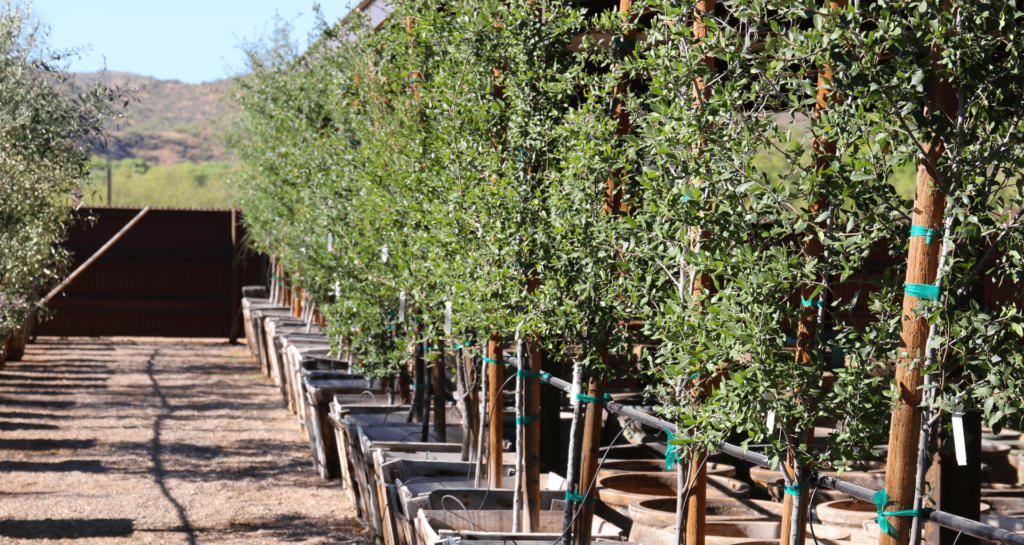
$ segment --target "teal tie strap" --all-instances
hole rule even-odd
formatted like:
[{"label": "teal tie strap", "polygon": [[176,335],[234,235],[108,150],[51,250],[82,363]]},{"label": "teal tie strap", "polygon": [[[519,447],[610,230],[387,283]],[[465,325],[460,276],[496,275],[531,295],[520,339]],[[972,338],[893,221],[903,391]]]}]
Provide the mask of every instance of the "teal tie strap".
[{"label": "teal tie strap", "polygon": [[360,145],[360,141],[358,140],[354,140],[354,139],[350,141],[350,144],[353,146],[358,146]]},{"label": "teal tie strap", "polygon": [[930,245],[933,241],[933,237],[940,236],[941,234],[940,230],[936,229],[931,229],[925,228],[921,226],[916,225],[912,225],[910,237],[922,236],[926,237],[926,244]]},{"label": "teal tie strap", "polygon": [[446,397],[442,396],[430,396],[425,398],[425,401],[431,401],[440,400],[444,401]]},{"label": "teal tie strap", "polygon": [[823,307],[823,300],[811,300],[801,299],[801,305],[803,306],[819,308]]},{"label": "teal tie strap", "polygon": [[[679,457],[679,446],[667,442],[666,455],[665,453],[666,463],[665,463],[667,472],[668,471],[672,470]],[[666,428],[662,430],[667,434],[669,441],[676,438],[672,432]]]},{"label": "teal tie strap", "polygon": [[602,399],[596,398],[598,397],[581,394],[576,394],[576,399],[585,403],[606,403],[612,399],[610,394],[605,393]]},{"label": "teal tie strap", "polygon": [[457,343],[455,347],[457,349],[462,349],[471,346],[471,342],[469,341],[463,342],[465,343],[459,344]]},{"label": "teal tie strap", "polygon": [[803,491],[807,489],[811,482],[812,481],[808,480],[793,486],[787,486],[784,488],[784,492],[789,495],[794,496],[798,496],[803,493]]},{"label": "teal tie strap", "polygon": [[596,499],[587,497],[570,491],[567,491],[565,495],[565,500],[581,503],[596,503]]},{"label": "teal tie strap", "polygon": [[535,378],[539,379],[544,382],[548,382],[551,377],[550,373],[542,372],[534,372],[532,371],[519,369],[517,372],[517,376],[525,378]]},{"label": "teal tie strap", "polygon": [[581,374],[591,376],[600,376],[600,371],[592,370],[584,368],[585,369],[581,369]]},{"label": "teal tie strap", "polygon": [[891,502],[888,493],[884,488],[873,495],[873,499],[876,505],[878,515],[877,521],[882,531],[894,538],[899,538],[895,528],[889,522],[887,517],[908,517],[927,516],[935,510],[927,507],[917,510],[903,510],[886,512],[885,508]]},{"label": "teal tie strap", "polygon": [[508,365],[508,363],[500,360],[495,360],[488,357],[482,357],[483,361],[487,363],[495,364],[500,365]]},{"label": "teal tie strap", "polygon": [[414,389],[418,389],[423,387],[426,385],[423,383],[416,383],[412,385],[413,390]]},{"label": "teal tie strap", "polygon": [[524,425],[539,421],[540,417],[540,414],[535,414],[516,418],[516,425]]},{"label": "teal tie strap", "polygon": [[905,293],[911,296],[932,301],[937,301],[940,293],[940,288],[937,286],[929,284],[909,284],[905,284]]},{"label": "teal tie strap", "polygon": [[633,40],[620,37],[616,37],[613,41],[613,48],[635,48],[636,44],[636,40]]}]

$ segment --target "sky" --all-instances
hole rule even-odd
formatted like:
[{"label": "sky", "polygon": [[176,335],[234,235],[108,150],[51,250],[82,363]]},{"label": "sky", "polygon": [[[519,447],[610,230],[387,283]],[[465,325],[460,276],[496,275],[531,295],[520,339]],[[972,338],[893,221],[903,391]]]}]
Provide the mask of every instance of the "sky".
[{"label": "sky", "polygon": [[[294,26],[293,39],[303,46],[308,43],[307,35],[315,28],[314,0],[36,0],[31,4],[32,19],[51,29],[48,44],[54,49],[87,48],[79,58],[71,60],[70,69],[75,72],[91,72],[100,70],[105,64],[108,70],[195,83],[219,80],[244,71],[244,56],[240,47],[243,42],[270,35],[276,14]],[[350,12],[351,0],[321,0],[321,9],[328,22],[336,21]]]}]

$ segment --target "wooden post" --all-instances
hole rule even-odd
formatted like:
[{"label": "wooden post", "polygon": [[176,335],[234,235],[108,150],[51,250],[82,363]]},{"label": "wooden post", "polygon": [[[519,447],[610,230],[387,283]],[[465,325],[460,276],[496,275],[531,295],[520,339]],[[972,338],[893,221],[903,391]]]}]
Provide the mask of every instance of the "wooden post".
[{"label": "wooden post", "polygon": [[[707,468],[705,462],[708,453],[695,451],[690,458],[690,492],[686,507],[685,532],[685,545],[704,545],[705,539]],[[694,40],[697,41],[708,36],[708,30],[703,20],[706,14],[714,16],[716,0],[698,0],[693,22]],[[699,107],[708,92],[705,88],[705,81],[699,77],[694,82],[693,96],[695,104]],[[693,294],[696,301],[706,285],[711,285],[710,277],[702,276],[694,281]],[[709,70],[714,70],[714,57],[704,56],[702,60]],[[698,241],[710,237],[710,233],[702,231],[698,234]],[[706,378],[704,387],[709,388],[710,380]]]},{"label": "wooden post", "polygon": [[446,393],[445,354],[444,341],[438,340],[437,348],[438,356],[432,363],[432,377],[433,387],[432,391],[434,412],[435,428],[438,442],[447,442],[446,431],[445,397]]},{"label": "wooden post", "polygon": [[[891,501],[889,510],[908,510],[913,508],[915,476],[918,454],[917,450],[921,421],[920,411],[922,374],[929,331],[928,316],[918,316],[914,310],[923,299],[905,293],[902,310],[902,345],[896,379],[900,399],[892,415],[885,484]],[[913,225],[942,232],[946,196],[939,190],[940,176],[933,168],[944,151],[943,144],[938,139],[923,144],[925,155],[918,160],[916,195],[913,210]],[[906,283],[932,285],[936,278],[942,241],[942,236],[933,237],[929,245],[925,236],[910,237]],[[937,115],[955,119],[957,115],[957,93],[950,82],[938,78],[937,65],[942,53],[941,48],[936,47],[931,50],[934,82],[923,112],[928,116]],[[904,545],[908,543],[912,521],[911,517],[891,517],[890,522],[898,533],[898,539],[882,533],[878,545]]]},{"label": "wooden post", "polygon": [[229,335],[229,344],[237,344],[238,332],[238,324],[241,314],[241,265],[239,261],[238,210],[233,208],[230,210],[231,233],[232,247],[230,257],[231,262],[230,283],[230,314],[232,323]]},{"label": "wooden post", "polygon": [[[531,377],[525,379],[525,419],[530,422],[525,423],[525,460],[524,529],[528,533],[540,532],[540,464],[541,422],[539,421],[541,409],[540,379]],[[539,343],[535,341],[526,343],[528,355],[522,368],[536,374],[542,372],[542,359]]]},{"label": "wooden post", "polygon": [[502,348],[503,340],[499,335],[493,334],[488,342],[486,356],[492,362],[488,363],[488,382],[489,390],[487,395],[488,403],[489,432],[488,443],[488,487],[495,489],[502,487],[503,448],[503,409],[502,388],[504,381],[504,367],[499,363],[492,363],[502,361]]},{"label": "wooden post", "polygon": [[[603,412],[603,404],[599,402],[587,403],[582,449],[581,466],[579,485],[580,494],[586,496],[575,525],[576,545],[590,545],[594,508],[597,495],[596,490],[596,476],[599,459]],[[602,402],[605,391],[605,383],[603,378],[591,376],[585,382],[588,395]]]}]

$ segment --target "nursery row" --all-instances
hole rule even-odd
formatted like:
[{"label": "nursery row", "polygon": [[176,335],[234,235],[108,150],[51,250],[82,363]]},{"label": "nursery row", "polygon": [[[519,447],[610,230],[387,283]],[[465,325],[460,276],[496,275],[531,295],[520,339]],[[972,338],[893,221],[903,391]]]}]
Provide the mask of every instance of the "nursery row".
[{"label": "nursery row", "polygon": [[[243,303],[246,339],[264,374],[274,380],[288,406],[308,433],[315,470],[325,479],[338,479],[355,502],[359,519],[380,544],[431,545],[452,540],[570,543],[575,532],[579,543],[622,540],[657,545],[679,543],[676,531],[677,495],[694,502],[696,482],[685,485],[670,468],[678,458],[671,443],[657,442],[657,435],[679,433],[676,427],[629,404],[636,401],[636,390],[620,389],[603,403],[572,403],[572,392],[580,388],[580,374],[572,384],[547,374],[545,387],[571,394],[558,407],[572,412],[574,405],[605,406],[606,414],[596,418],[598,434],[583,439],[580,486],[574,486],[570,459],[568,483],[560,470],[537,476],[533,499],[524,485],[531,472],[523,466],[522,443],[511,453],[508,430],[518,433],[527,424],[504,409],[501,389],[490,389],[485,378],[479,392],[456,385],[454,404],[443,400],[458,378],[447,376],[439,362],[433,367],[435,401],[423,397],[406,404],[388,383],[353,374],[353,356],[333,357],[329,342],[313,315],[301,316],[282,291],[276,300],[254,297],[267,291],[251,286]],[[704,468],[700,542],[779,543],[786,490],[782,472],[769,467],[761,445],[748,450],[726,443]],[[881,530],[877,489],[884,489],[885,463],[876,461],[854,464],[841,473],[826,470],[814,475],[808,526],[815,541],[841,545],[876,543]],[[1024,486],[1019,484],[1021,433],[1009,430],[985,436],[980,524],[940,511],[926,513],[928,542],[937,542],[940,525],[1005,544],[1024,542],[1014,531],[1024,528]],[[490,363],[492,378],[516,377],[521,367],[512,351],[497,347],[508,367]],[[462,372],[465,353],[459,348],[446,353],[444,361]],[[518,513],[518,508],[536,501],[536,514]],[[835,431],[816,428],[818,438]],[[571,427],[583,424],[576,416]]]},{"label": "nursery row", "polygon": [[[242,112],[231,137],[250,172],[239,192],[254,245],[275,258],[269,280],[277,303],[285,294],[318,320],[335,354],[350,354],[352,369],[413,405],[440,404],[438,368],[447,349],[461,352],[453,379],[465,405],[508,343],[522,369],[515,380],[516,453],[525,470],[522,505],[513,507],[513,526],[534,527],[542,444],[544,414],[556,413],[539,384],[545,372],[585,376],[566,468],[574,467],[573,451],[601,430],[589,411],[618,380],[669,425],[681,483],[695,482],[692,501],[681,491],[678,524],[688,545],[699,545],[703,532],[706,457],[726,442],[762,446],[767,465],[783,469],[782,539],[791,544],[804,541],[814,470],[837,470],[880,460],[876,445],[887,445],[884,490],[898,513],[880,535],[886,545],[917,540],[924,512],[933,507],[976,520],[980,517],[982,428],[1018,427],[1021,418],[1022,260],[1021,121],[1024,117],[1021,12],[1014,3],[876,1],[784,4],[744,1],[578,3],[403,0],[373,29],[356,15],[326,29],[308,51],[297,50],[284,30],[250,52],[250,71],[233,89]],[[892,182],[908,169],[917,171],[915,199],[903,199]],[[462,452],[479,460],[481,449],[470,438]],[[492,398],[512,378],[494,376]],[[569,493],[586,479],[568,472]],[[467,436],[488,418],[466,422]]]}]

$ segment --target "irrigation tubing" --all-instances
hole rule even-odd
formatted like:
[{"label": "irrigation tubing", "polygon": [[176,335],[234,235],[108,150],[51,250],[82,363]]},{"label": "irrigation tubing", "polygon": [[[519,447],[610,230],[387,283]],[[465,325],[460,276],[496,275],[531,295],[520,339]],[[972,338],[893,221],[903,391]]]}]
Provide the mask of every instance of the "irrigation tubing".
[{"label": "irrigation tubing", "polygon": [[[966,535],[1008,545],[1024,545],[1024,535],[998,528],[939,510],[921,515],[926,520],[946,528],[961,532]],[[812,472],[811,479],[816,485],[839,491],[854,498],[874,504],[873,496],[876,491],[849,483],[837,478]],[[605,409],[609,412],[630,418],[657,429],[667,429],[675,434],[680,431],[675,424],[610,400],[605,403]],[[760,454],[746,450],[739,446],[723,442],[719,446],[719,451],[738,459],[768,467],[767,458]],[[567,393],[571,390],[571,384],[552,375],[547,382],[552,386]],[[508,363],[518,369],[521,364],[513,358],[504,358]]]}]

